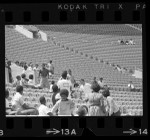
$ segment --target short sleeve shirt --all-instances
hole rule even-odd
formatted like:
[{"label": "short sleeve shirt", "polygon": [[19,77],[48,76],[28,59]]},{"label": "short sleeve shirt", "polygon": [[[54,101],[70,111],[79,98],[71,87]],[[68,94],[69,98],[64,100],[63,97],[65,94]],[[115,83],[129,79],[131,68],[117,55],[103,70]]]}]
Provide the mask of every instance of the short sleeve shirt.
[{"label": "short sleeve shirt", "polygon": [[39,116],[49,116],[46,114],[50,112],[50,109],[46,106],[42,104],[41,104],[38,110],[39,112]]}]

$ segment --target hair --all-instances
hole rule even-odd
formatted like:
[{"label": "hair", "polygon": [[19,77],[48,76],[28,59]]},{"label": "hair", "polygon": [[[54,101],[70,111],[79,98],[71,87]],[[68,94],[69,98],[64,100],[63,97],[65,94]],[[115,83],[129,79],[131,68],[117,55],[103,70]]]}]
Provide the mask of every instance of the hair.
[{"label": "hair", "polygon": [[23,86],[19,85],[16,87],[16,92],[17,92],[21,93],[23,90]]},{"label": "hair", "polygon": [[101,77],[98,79],[103,80],[103,78]]},{"label": "hair", "polygon": [[83,79],[79,80],[84,82],[86,80]]},{"label": "hair", "polygon": [[75,82],[74,87],[78,87],[79,85],[80,84],[76,83]]},{"label": "hair", "polygon": [[18,80],[22,78],[18,75],[19,76],[16,76],[17,81]]},{"label": "hair", "polygon": [[53,92],[58,92],[58,87],[55,83],[52,87]]},{"label": "hair", "polygon": [[30,77],[28,78],[33,80],[33,75],[31,73],[29,76]]},{"label": "hair", "polygon": [[52,60],[50,60],[50,63],[52,63]]},{"label": "hair", "polygon": [[98,83],[94,82],[93,82],[91,86],[91,89],[95,92],[99,92],[100,88],[101,89]]},{"label": "hair", "polygon": [[27,69],[28,68],[27,65],[24,65],[24,69]]},{"label": "hair", "polygon": [[8,98],[9,97],[9,93],[8,89],[5,89],[5,98]]},{"label": "hair", "polygon": [[22,77],[23,79],[27,77],[26,76],[24,73],[21,75],[21,79]]},{"label": "hair", "polygon": [[68,97],[69,93],[67,89],[63,89],[61,90],[60,91],[60,96],[65,95]]},{"label": "hair", "polygon": [[88,113],[88,109],[86,105],[81,105],[83,106],[80,106],[77,112],[78,115],[81,116],[85,116],[86,115],[85,108]]},{"label": "hair", "polygon": [[62,76],[63,79],[66,79],[67,77],[67,71],[63,71],[61,76]]},{"label": "hair", "polygon": [[109,95],[110,97],[110,93],[108,88],[105,88],[103,92],[102,91],[103,96],[107,98]]},{"label": "hair", "polygon": [[44,96],[41,96],[39,99],[39,100],[41,104],[45,104],[46,102],[46,100]]},{"label": "hair", "polygon": [[51,84],[55,84],[55,81],[51,81]]}]

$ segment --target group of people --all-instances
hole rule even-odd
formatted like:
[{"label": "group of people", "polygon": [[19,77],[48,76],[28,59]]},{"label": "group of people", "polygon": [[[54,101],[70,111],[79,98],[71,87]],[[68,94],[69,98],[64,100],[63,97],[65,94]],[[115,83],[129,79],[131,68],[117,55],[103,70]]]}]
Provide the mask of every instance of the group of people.
[{"label": "group of people", "polygon": [[[32,80],[33,82],[33,75],[29,75],[28,85],[23,82],[20,82],[24,84],[18,84],[17,81],[15,85],[16,87],[16,92],[12,99],[11,103],[12,103],[11,109],[8,105],[9,90],[7,89],[5,90],[6,96],[6,114],[28,115],[53,116],[57,115],[58,116],[117,116],[121,115],[121,113],[120,109],[113,99],[110,95],[109,89],[106,84],[104,84],[102,76],[97,82],[96,77],[94,77],[92,82],[88,83],[83,79],[80,80],[80,83],[77,83],[74,78],[72,74],[71,70],[65,71],[62,72],[61,76],[57,82],[53,81],[52,81],[50,85],[46,85],[47,81],[48,80],[44,78],[49,75],[49,71],[42,64],[42,70],[39,71],[39,75],[42,74],[41,83],[45,86],[41,86],[41,88],[47,88],[51,91],[48,93],[52,94],[51,100],[52,100],[53,107],[49,109],[46,105],[46,100],[44,96],[39,97],[40,107],[36,108],[31,105],[26,104],[23,97],[23,89],[26,88],[40,88],[35,86],[34,86]],[[78,98],[86,103],[85,105],[81,105],[78,109],[76,108],[76,104],[73,99]],[[26,81],[25,74],[23,74],[22,76],[21,74],[22,81]],[[17,77],[18,82],[20,79],[20,77]],[[76,95],[79,94],[79,96]]]},{"label": "group of people", "polygon": [[124,41],[123,39],[119,39],[118,42],[120,45],[135,45],[135,41],[134,43],[133,39],[127,40]]}]

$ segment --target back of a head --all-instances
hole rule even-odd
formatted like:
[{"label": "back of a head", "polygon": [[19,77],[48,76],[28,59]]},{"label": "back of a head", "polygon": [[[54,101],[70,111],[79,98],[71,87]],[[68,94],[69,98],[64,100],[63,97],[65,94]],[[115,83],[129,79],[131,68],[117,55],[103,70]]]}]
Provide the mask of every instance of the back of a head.
[{"label": "back of a head", "polygon": [[81,116],[86,116],[87,112],[88,114],[88,110],[87,106],[83,105],[81,106],[80,106],[77,112],[78,115]]},{"label": "back of a head", "polygon": [[103,93],[102,91],[103,96],[107,98],[109,95],[110,97],[110,93],[109,88],[104,88]]},{"label": "back of a head", "polygon": [[23,92],[23,86],[19,85],[16,87],[16,92],[20,92],[19,93]]},{"label": "back of a head", "polygon": [[95,92],[99,92],[100,88],[99,84],[97,82],[93,82],[91,86],[91,89]]},{"label": "back of a head", "polygon": [[41,96],[39,99],[39,100],[41,104],[45,104],[46,102],[46,100],[44,96]]},{"label": "back of a head", "polygon": [[52,60],[50,60],[50,65],[52,62]]},{"label": "back of a head", "polygon": [[68,97],[69,93],[67,89],[61,89],[60,92],[60,96],[65,95]]},{"label": "back of a head", "polygon": [[22,77],[23,79],[27,77],[26,76],[24,73],[21,75],[21,79]]},{"label": "back of a head", "polygon": [[63,71],[61,76],[62,76],[63,79],[66,79],[67,77],[67,71]]},{"label": "back of a head", "polygon": [[55,83],[52,87],[53,92],[58,92],[58,87]]},{"label": "back of a head", "polygon": [[29,76],[29,79],[33,80],[33,75],[31,73]]},{"label": "back of a head", "polygon": [[19,75],[17,76],[16,77],[17,80],[21,80],[21,78]]}]

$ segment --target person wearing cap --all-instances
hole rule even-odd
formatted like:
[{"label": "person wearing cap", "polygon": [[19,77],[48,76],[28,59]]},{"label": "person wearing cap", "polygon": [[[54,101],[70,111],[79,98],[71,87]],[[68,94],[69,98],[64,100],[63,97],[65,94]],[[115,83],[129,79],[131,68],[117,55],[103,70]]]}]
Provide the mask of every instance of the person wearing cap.
[{"label": "person wearing cap", "polygon": [[45,64],[42,64],[42,68],[39,72],[39,77],[41,77],[40,83],[40,87],[44,88],[48,88],[48,90],[50,86],[49,83],[48,78],[49,80],[49,69],[48,71],[45,67]]},{"label": "person wearing cap", "polygon": [[111,116],[120,116],[121,114],[121,112],[118,106],[114,100],[113,97],[110,96],[110,93],[108,88],[105,88],[102,93],[105,98],[106,98],[108,106],[108,115]]},{"label": "person wearing cap", "polygon": [[44,96],[41,96],[39,100],[41,105],[40,105],[38,109],[39,113],[39,116],[52,116],[52,114],[50,108],[49,109],[46,105],[46,100]]},{"label": "person wearing cap", "polygon": [[59,89],[59,90],[66,89],[68,90],[69,94],[69,96],[67,97],[71,98],[71,94],[70,96],[72,89],[72,85],[70,80],[67,80],[67,71],[63,71],[61,77],[62,75],[62,79],[58,80],[57,85]]},{"label": "person wearing cap", "polygon": [[58,116],[71,116],[72,115],[75,108],[75,104],[72,100],[68,99],[68,97],[69,93],[67,89],[64,89],[60,90],[60,95],[61,99],[57,101],[55,105],[53,106],[52,111],[53,114],[56,114],[57,109],[58,111]]}]

